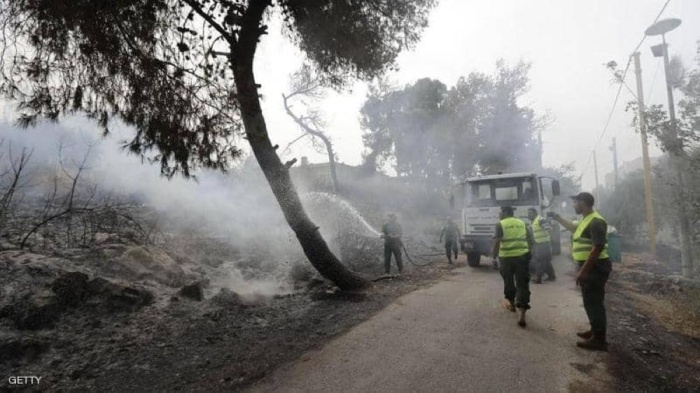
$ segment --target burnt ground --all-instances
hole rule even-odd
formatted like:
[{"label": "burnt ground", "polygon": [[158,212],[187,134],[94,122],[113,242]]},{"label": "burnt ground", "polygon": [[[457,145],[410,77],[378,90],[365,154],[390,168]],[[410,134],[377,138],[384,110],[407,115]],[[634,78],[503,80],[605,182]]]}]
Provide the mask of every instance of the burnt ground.
[{"label": "burnt ground", "polygon": [[[0,284],[5,294],[30,290],[33,319],[16,319],[39,327],[18,329],[8,317],[0,317],[0,391],[147,391],[152,392],[191,391],[239,391],[257,381],[277,368],[324,344],[362,322],[404,294],[439,281],[452,271],[441,257],[433,257],[434,263],[424,267],[411,267],[403,276],[377,281],[369,291],[356,294],[338,293],[326,283],[315,280],[308,281],[294,294],[249,301],[229,291],[208,294],[203,301],[190,300],[178,293],[180,286],[195,275],[191,263],[149,250],[124,246],[123,252],[114,245],[103,245],[98,264],[95,258],[62,259],[12,251],[0,252]],[[623,264],[617,264],[608,288],[610,343],[609,368],[616,392],[700,392],[700,284],[663,272],[661,263],[628,253]],[[58,282],[66,282],[66,271],[83,271],[93,279],[86,287],[74,286],[86,299],[71,299],[73,306],[55,309],[57,292],[47,298],[46,285],[59,292]],[[6,376],[33,375],[44,377],[38,387],[11,387]],[[155,270],[131,272],[132,261],[124,256],[139,256],[139,268],[145,263]],[[376,278],[381,272],[381,266],[375,265],[364,267],[363,274]],[[114,285],[93,285],[99,277],[107,277]],[[466,261],[460,260],[454,267],[464,266]]]},{"label": "burnt ground", "polygon": [[[7,377],[0,381],[0,391],[99,391],[103,392],[146,391],[153,392],[192,391],[238,391],[258,380],[276,368],[325,343],[363,321],[398,297],[423,286],[437,282],[451,271],[442,258],[435,257],[437,262],[425,267],[411,269],[401,277],[379,280],[366,293],[350,294],[337,292],[326,283],[312,281],[308,288],[292,295],[278,296],[251,304],[243,302],[235,293],[224,291],[200,302],[178,296],[174,290],[172,296],[157,292],[153,303],[136,311],[108,312],[82,307],[66,308],[52,327],[14,332],[6,318],[0,327],[0,332],[12,334],[1,337],[0,374],[4,377],[10,375],[34,375],[43,377],[39,387],[26,387],[9,386]],[[376,277],[379,266],[368,275]],[[465,266],[463,259],[456,266]]]},{"label": "burnt ground", "polygon": [[609,369],[614,379],[615,390],[621,392],[700,392],[700,286],[698,282],[664,274],[663,264],[641,255],[626,255],[622,264],[615,264],[613,276],[607,289],[606,299],[608,312],[610,350]]}]

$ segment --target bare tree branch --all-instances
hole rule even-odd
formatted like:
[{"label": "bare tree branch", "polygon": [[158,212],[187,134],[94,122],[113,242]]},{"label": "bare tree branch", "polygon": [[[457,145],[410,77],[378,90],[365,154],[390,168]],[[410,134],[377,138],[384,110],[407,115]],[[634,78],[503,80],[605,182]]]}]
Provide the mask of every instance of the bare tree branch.
[{"label": "bare tree branch", "polygon": [[[18,192],[24,185],[23,180],[27,165],[33,153],[33,150],[28,151],[23,147],[20,157],[15,159],[12,154],[12,147],[10,143],[8,147],[9,164],[7,170],[0,177],[0,181],[6,175],[10,175],[10,180],[8,185],[4,186],[0,183],[3,189],[0,194],[0,231],[4,228],[8,220],[8,215],[13,208],[13,203]],[[0,161],[4,156],[4,149],[0,157]],[[2,149],[3,143],[0,143],[0,149]]]},{"label": "bare tree branch", "polygon": [[[330,172],[332,192],[335,193],[339,190],[336,168],[335,156],[330,138],[321,131],[315,128],[315,126],[323,124],[320,115],[317,111],[312,111],[309,115],[302,117],[295,114],[291,109],[289,102],[290,97],[297,95],[302,95],[315,94],[314,92],[321,87],[320,83],[306,82],[296,85],[303,89],[295,92],[288,95],[282,94],[283,102],[286,112],[302,129],[305,133],[321,140],[325,146],[328,156]],[[301,137],[292,142],[293,143],[302,138]],[[292,145],[290,144],[288,148]]]}]

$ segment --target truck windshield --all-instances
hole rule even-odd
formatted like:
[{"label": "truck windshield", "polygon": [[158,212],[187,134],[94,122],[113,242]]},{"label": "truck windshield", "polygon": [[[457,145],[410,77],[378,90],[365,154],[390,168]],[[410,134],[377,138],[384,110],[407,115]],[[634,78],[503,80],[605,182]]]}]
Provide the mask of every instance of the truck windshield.
[{"label": "truck windshield", "polygon": [[468,205],[477,206],[496,206],[511,205],[518,206],[538,204],[538,195],[536,187],[536,181],[532,178],[514,178],[512,179],[504,179],[477,181],[470,183],[471,193]]}]

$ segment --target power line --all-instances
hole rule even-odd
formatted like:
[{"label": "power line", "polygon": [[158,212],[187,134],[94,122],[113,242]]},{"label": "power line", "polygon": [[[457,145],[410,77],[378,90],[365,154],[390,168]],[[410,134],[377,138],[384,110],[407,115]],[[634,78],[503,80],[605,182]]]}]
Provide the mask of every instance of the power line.
[{"label": "power line", "polygon": [[584,168],[588,166],[593,156],[593,153],[597,148],[600,142],[607,131],[610,123],[614,114],[623,86],[624,85],[620,84],[614,100],[613,105],[609,114],[605,125],[602,131],[597,140]]},{"label": "power line", "polygon": [[655,84],[662,60],[660,58],[657,60],[657,64],[649,91],[647,92],[646,97],[648,97],[648,100],[651,101],[652,95],[653,89],[654,91]]},{"label": "power line", "polygon": [[[585,176],[585,170],[589,165],[594,153],[607,131],[616,108],[623,87],[626,87],[625,79],[630,68],[632,60],[632,56],[629,56],[624,70],[620,79],[620,85],[617,91],[614,102],[604,127],[587,159],[586,165],[584,166],[581,174]],[[658,21],[671,1],[672,0],[667,0],[652,23],[652,25]],[[631,53],[632,54],[636,53],[643,44],[646,39],[646,35],[643,36],[639,43]],[[637,96],[632,92],[633,96]],[[630,90],[627,85],[628,90]]]}]

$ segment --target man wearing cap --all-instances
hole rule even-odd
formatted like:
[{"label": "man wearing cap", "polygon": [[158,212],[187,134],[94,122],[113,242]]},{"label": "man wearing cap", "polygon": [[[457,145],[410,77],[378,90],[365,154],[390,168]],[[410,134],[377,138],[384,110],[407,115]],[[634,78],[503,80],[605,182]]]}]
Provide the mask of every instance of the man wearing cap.
[{"label": "man wearing cap", "polygon": [[494,238],[493,259],[494,266],[499,266],[504,282],[504,294],[505,300],[504,305],[509,311],[514,312],[518,309],[520,313],[518,323],[520,327],[526,327],[525,314],[529,308],[530,294],[529,287],[530,275],[529,270],[530,252],[533,241],[531,233],[523,221],[514,217],[514,208],[510,206],[502,206],[500,216],[501,220],[496,226],[496,233]]},{"label": "man wearing cap", "polygon": [[440,240],[441,242],[444,236],[445,242],[444,244],[447,258],[449,264],[452,264],[452,254],[454,254],[455,261],[458,257],[458,247],[460,235],[460,231],[459,228],[450,216],[447,221],[447,225],[443,229],[440,236]]},{"label": "man wearing cap", "polygon": [[547,221],[541,217],[535,208],[528,208],[528,217],[531,222],[534,243],[532,250],[532,264],[534,265],[535,275],[534,282],[538,284],[542,283],[542,278],[545,273],[547,276],[547,281],[552,281],[556,279],[555,273],[552,264],[552,258],[551,241],[549,231],[549,227]]},{"label": "man wearing cap", "polygon": [[589,331],[577,333],[584,340],[577,343],[580,348],[607,351],[606,330],[607,323],[604,303],[605,285],[613,268],[607,252],[607,224],[604,218],[593,209],[594,203],[594,197],[590,193],[582,192],[572,197],[576,214],[580,214],[583,218],[576,224],[568,221],[555,213],[549,214],[558,222],[573,233],[572,252],[573,258],[580,266],[576,280],[576,284],[581,286],[583,302],[591,327]]},{"label": "man wearing cap", "polygon": [[391,268],[391,256],[394,255],[399,273],[402,273],[403,269],[402,260],[402,243],[401,239],[402,235],[402,229],[400,225],[397,221],[397,216],[393,213],[388,214],[388,221],[382,228],[382,236],[384,239],[384,255],[385,273],[389,275]]}]

